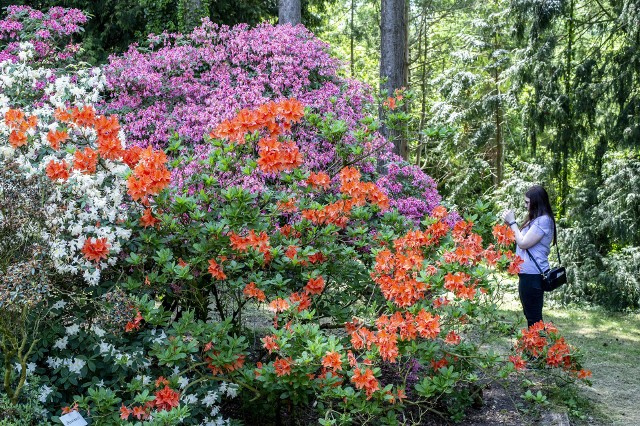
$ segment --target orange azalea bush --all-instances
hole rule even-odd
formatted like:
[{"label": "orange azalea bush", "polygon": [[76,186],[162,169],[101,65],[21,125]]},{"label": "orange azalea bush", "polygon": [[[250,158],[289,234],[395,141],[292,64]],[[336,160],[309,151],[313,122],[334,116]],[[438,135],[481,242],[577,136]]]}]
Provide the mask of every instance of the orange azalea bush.
[{"label": "orange azalea bush", "polygon": [[[195,317],[194,325],[169,337],[170,345],[159,344],[155,351],[169,367],[188,356],[188,374],[213,374],[215,380],[235,381],[250,398],[258,397],[266,413],[319,402],[324,418],[358,423],[368,416],[395,415],[408,399],[417,407],[460,416],[477,392],[478,367],[491,362],[480,350],[478,337],[491,328],[494,318],[495,285],[488,272],[496,268],[517,274],[521,260],[506,248],[513,242],[513,233],[504,225],[492,226],[492,219],[475,215],[450,225],[448,210],[440,205],[417,227],[390,208],[389,200],[368,175],[350,163],[333,171],[305,170],[298,146],[289,137],[290,128],[303,120],[303,105],[292,99],[251,110],[245,110],[210,132],[211,154],[198,162],[199,173],[155,197],[158,204],[157,226],[143,229],[134,238],[136,249],[127,260],[134,272],[128,283],[129,289],[162,301],[162,309],[182,308]],[[239,334],[248,324],[243,321],[250,306],[272,324],[253,348]],[[259,172],[270,180],[270,190],[254,192],[242,186],[244,181],[220,187],[221,177],[248,175]],[[191,151],[174,143],[175,150],[182,150],[176,165],[190,161]],[[214,332],[202,332],[213,318],[221,326]],[[140,306],[145,320],[157,308]]]}]

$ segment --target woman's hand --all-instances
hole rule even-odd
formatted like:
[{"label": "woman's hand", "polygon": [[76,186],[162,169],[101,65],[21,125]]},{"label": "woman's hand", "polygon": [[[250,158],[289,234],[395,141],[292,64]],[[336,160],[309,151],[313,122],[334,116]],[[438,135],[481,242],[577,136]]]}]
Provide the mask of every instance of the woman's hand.
[{"label": "woman's hand", "polygon": [[515,215],[513,211],[509,210],[506,210],[502,212],[502,219],[503,219],[505,223],[509,224],[510,223],[515,222]]}]

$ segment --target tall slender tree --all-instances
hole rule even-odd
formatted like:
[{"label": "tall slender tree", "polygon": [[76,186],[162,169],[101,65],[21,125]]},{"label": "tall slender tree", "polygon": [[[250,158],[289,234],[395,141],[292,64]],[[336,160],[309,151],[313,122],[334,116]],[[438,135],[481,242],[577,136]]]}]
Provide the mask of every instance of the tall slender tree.
[{"label": "tall slender tree", "polygon": [[[395,90],[407,86],[408,82],[408,5],[407,0],[381,0],[381,17],[380,21],[381,37],[381,45],[380,50],[381,54],[380,67],[381,91],[389,96],[393,94]],[[407,142],[401,131],[383,128],[386,137],[394,142],[394,152],[407,159]]]},{"label": "tall slender tree", "polygon": [[279,0],[278,5],[278,24],[284,24],[289,23],[293,25],[301,24],[302,20],[302,15],[301,0]]}]

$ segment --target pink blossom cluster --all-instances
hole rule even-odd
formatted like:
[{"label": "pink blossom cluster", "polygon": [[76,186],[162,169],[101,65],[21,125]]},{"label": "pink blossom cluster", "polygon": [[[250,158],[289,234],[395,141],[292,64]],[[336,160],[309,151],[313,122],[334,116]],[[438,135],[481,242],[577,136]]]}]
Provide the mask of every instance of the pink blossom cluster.
[{"label": "pink blossom cluster", "polygon": [[20,49],[20,42],[29,42],[33,44],[35,52],[35,57],[31,59],[33,63],[55,63],[71,59],[79,49],[79,44],[71,43],[71,37],[81,32],[83,24],[87,23],[87,17],[80,9],[71,9],[60,7],[52,7],[45,13],[27,6],[19,5],[12,5],[7,7],[7,15],[0,23],[0,44],[3,48],[0,52],[0,62],[5,60],[18,61],[17,53]]},{"label": "pink blossom cluster", "polygon": [[[251,29],[246,25],[231,27],[217,25],[206,20],[189,35],[173,34],[150,35],[144,48],[134,45],[124,55],[112,56],[106,72],[110,93],[109,100],[103,107],[108,113],[120,113],[130,143],[166,147],[170,138],[175,134],[194,149],[194,160],[174,171],[173,180],[179,186],[188,185],[192,192],[201,189],[188,178],[201,171],[198,160],[206,160],[211,148],[202,142],[202,137],[223,121],[232,118],[241,108],[253,108],[270,101],[295,98],[315,113],[345,122],[349,130],[340,143],[347,145],[359,144],[352,135],[356,130],[366,130],[361,120],[369,113],[375,113],[371,88],[357,81],[343,78],[338,75],[341,64],[330,56],[328,46],[302,26],[275,26],[264,24]],[[389,162],[389,175],[381,181],[401,212],[419,220],[437,205],[440,200],[434,181],[418,168],[410,166],[391,152],[392,146],[378,134],[364,148],[365,152],[376,152],[375,158]],[[293,127],[292,137],[304,155],[304,167],[309,170],[326,170],[340,161],[335,144],[323,138],[318,129],[307,124]],[[217,176],[221,185],[240,184],[253,192],[260,192],[265,186],[265,179],[257,172],[247,176],[229,175]],[[363,172],[375,176],[376,160],[357,163]]]}]

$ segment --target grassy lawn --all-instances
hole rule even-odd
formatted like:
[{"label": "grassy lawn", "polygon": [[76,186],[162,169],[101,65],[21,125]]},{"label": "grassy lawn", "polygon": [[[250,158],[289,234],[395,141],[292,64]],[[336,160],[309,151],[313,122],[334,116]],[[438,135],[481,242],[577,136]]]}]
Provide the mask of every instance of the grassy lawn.
[{"label": "grassy lawn", "polygon": [[[584,367],[592,371],[592,386],[580,386],[576,393],[576,405],[574,414],[582,414],[583,419],[572,417],[572,424],[595,425],[640,425],[640,408],[638,402],[640,387],[640,314],[616,314],[593,308],[568,308],[556,306],[547,298],[543,312],[544,320],[553,322],[572,345],[579,347],[584,354]],[[521,329],[526,326],[516,292],[517,283],[513,283],[506,292],[501,309],[507,317],[512,318]]]}]

